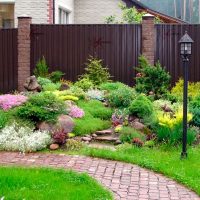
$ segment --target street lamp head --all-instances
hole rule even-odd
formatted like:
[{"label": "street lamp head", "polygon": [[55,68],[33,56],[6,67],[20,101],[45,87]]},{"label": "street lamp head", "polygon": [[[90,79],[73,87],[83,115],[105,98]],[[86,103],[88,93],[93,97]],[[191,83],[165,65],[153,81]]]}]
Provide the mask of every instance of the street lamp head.
[{"label": "street lamp head", "polygon": [[194,42],[188,34],[187,31],[186,31],[184,35],[180,40],[179,42],[181,46],[180,53],[182,56],[187,57],[187,56],[192,54],[192,43]]}]

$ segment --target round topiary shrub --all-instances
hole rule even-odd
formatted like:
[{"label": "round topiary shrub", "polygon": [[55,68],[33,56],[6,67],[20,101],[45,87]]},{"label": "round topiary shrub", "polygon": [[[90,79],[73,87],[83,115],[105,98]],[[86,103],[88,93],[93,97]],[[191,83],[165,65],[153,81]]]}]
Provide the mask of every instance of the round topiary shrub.
[{"label": "round topiary shrub", "polygon": [[121,108],[119,107],[123,108],[128,107],[136,95],[136,93],[134,89],[130,87],[126,86],[122,86],[124,87],[120,87],[116,90],[113,90],[108,96],[108,100],[111,106],[114,107]]},{"label": "round topiary shrub", "polygon": [[130,114],[133,115],[138,116],[136,117],[142,118],[150,116],[153,112],[153,104],[147,97],[143,95],[139,95],[131,104],[129,108]]}]

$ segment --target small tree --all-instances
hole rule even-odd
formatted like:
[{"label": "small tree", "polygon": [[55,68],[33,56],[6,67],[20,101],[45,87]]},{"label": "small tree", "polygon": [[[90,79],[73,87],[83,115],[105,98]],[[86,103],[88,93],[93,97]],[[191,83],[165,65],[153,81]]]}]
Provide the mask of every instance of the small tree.
[{"label": "small tree", "polygon": [[[145,12],[140,12],[134,7],[129,8],[125,5],[123,3],[119,3],[119,8],[121,9],[122,13],[121,19],[122,20],[118,21],[116,15],[112,15],[107,17],[106,16],[105,23],[110,24],[128,24],[141,23],[142,21],[142,17],[147,13]],[[155,19],[155,23],[161,23],[162,21],[156,15]]]},{"label": "small tree", "polygon": [[163,95],[167,93],[170,85],[170,80],[171,78],[168,72],[163,68],[161,66],[159,62],[156,63],[155,66],[151,66],[148,62],[144,56],[140,56],[139,59],[139,67],[137,68],[136,69],[138,73],[137,72],[136,83],[136,87],[135,87],[137,92],[144,93],[148,95],[150,94],[154,94],[156,98],[160,98]]},{"label": "small tree", "polygon": [[34,75],[37,77],[43,77],[43,78],[47,77],[49,73],[48,71],[49,69],[47,65],[45,57],[44,57],[38,61],[36,65],[36,68],[34,70]]},{"label": "small tree", "polygon": [[110,74],[109,73],[108,68],[103,66],[102,60],[95,58],[91,56],[88,60],[88,63],[86,63],[85,74],[80,77],[83,78],[87,78],[95,85],[99,85],[105,82],[108,82],[110,78]]}]

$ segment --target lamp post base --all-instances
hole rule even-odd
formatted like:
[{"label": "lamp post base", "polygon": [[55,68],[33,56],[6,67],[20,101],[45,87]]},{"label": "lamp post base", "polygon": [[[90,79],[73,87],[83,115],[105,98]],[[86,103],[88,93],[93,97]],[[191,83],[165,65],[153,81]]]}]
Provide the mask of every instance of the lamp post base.
[{"label": "lamp post base", "polygon": [[186,159],[188,155],[187,152],[182,152],[181,155],[181,159]]}]

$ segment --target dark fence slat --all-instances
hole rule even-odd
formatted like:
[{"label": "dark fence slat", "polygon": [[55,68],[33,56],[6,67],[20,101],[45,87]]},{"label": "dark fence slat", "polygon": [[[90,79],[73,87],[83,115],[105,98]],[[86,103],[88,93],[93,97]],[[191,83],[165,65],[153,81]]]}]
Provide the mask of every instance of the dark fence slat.
[{"label": "dark fence slat", "polygon": [[6,93],[17,89],[17,29],[0,29],[0,93]]},{"label": "dark fence slat", "polygon": [[199,54],[200,50],[200,42],[199,38],[200,32],[200,25],[176,25],[162,24],[158,24],[160,25],[156,25],[157,35],[156,34],[157,39],[156,43],[157,43],[156,47],[155,60],[159,60],[162,65],[166,67],[167,71],[171,74],[172,78],[172,84],[174,84],[179,78],[183,76],[182,61],[181,62],[180,51],[180,46],[178,42],[185,32],[186,30],[188,33],[194,41],[192,55],[190,59],[189,76],[189,80],[193,82],[200,81],[200,58]]},{"label": "dark fence slat", "polygon": [[138,65],[138,57],[141,52],[141,25],[31,25],[31,67],[32,73],[38,60],[44,56],[46,59],[51,71],[60,70],[66,74],[64,78],[73,81],[77,80],[78,76],[82,74],[84,71],[85,64],[90,55],[95,56],[103,60],[104,64],[109,68],[114,80],[120,81],[133,86],[134,78],[134,72],[133,67]]}]

